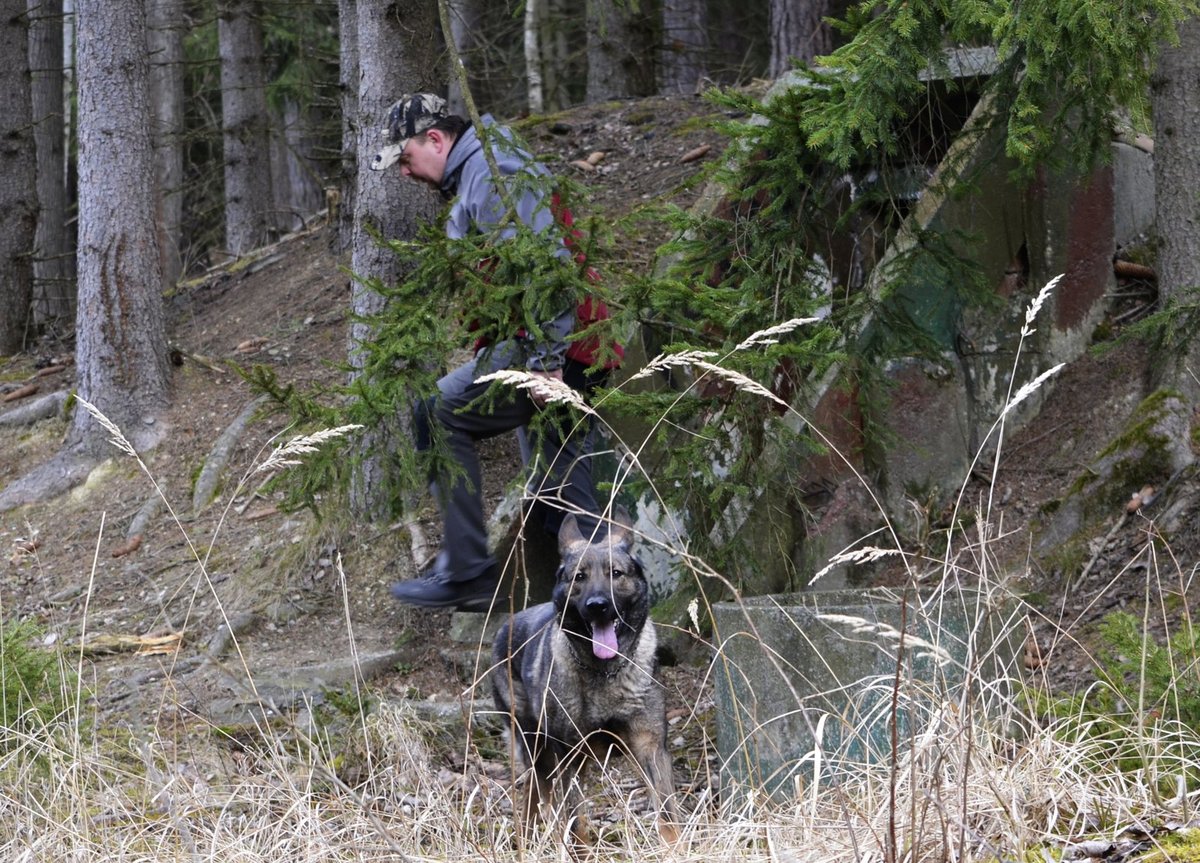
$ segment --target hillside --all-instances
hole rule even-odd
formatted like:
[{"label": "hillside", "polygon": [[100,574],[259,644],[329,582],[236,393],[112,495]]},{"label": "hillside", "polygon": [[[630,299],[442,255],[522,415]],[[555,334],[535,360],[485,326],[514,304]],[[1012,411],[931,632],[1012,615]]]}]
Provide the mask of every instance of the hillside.
[{"label": "hillside", "polygon": [[[215,499],[193,507],[193,486],[209,451],[254,399],[246,385],[226,364],[266,363],[286,382],[336,381],[347,338],[348,277],[331,251],[329,229],[321,225],[285,240],[256,259],[191,281],[170,297],[171,338],[179,359],[168,444],[147,455],[144,469],[128,458],[107,463],[78,492],[50,503],[0,515],[0,546],[6,551],[0,584],[3,616],[32,616],[59,644],[89,644],[86,675],[103,714],[187,729],[245,721],[259,698],[281,710],[345,682],[352,649],[376,675],[373,684],[392,697],[455,704],[475,675],[471,652],[448,639],[449,615],[403,608],[387,597],[387,584],[411,576],[424,561],[411,561],[409,538],[398,526],[348,524],[343,517],[318,525],[308,515],[279,513],[252,470],[287,433],[280,418],[251,423],[238,438]],[[978,501],[994,490],[993,520],[1005,532],[1001,565],[1023,574],[1019,583],[1037,599],[1041,651],[1054,659],[1039,666],[1060,687],[1087,680],[1087,666],[1077,645],[1052,631],[1055,620],[1080,638],[1080,626],[1113,607],[1139,608],[1148,581],[1124,568],[1144,522],[1128,518],[1097,542],[1087,577],[1070,586],[1044,555],[1033,554],[1030,528],[1116,432],[1143,393],[1147,356],[1134,346],[1101,357],[1084,357],[1062,375],[1040,419],[1008,442],[994,484],[984,471],[965,498]],[[666,198],[686,206],[699,193],[687,183],[722,147],[718,135],[693,120],[713,110],[700,100],[647,100],[578,109],[525,130],[533,144],[594,190],[596,206],[609,215],[625,214],[640,203]],[[0,486],[56,450],[65,426],[54,419],[0,436]],[[511,435],[486,444],[487,498],[495,502],[520,463]],[[34,378],[47,356],[21,356],[0,367],[3,382],[38,381],[42,392],[71,385],[71,367]],[[682,705],[703,697],[695,669],[672,670],[672,699]],[[437,516],[428,501],[421,521],[430,540],[437,540]],[[630,252],[648,257],[658,238],[644,237]],[[596,152],[606,154],[588,170],[568,165]],[[182,639],[175,652],[150,641],[166,635]],[[170,506],[161,508],[149,474]],[[706,144],[709,153],[680,161]]]},{"label": "hillside", "polygon": [[[327,524],[277,511],[252,469],[288,436],[282,418],[250,422],[237,437],[213,501],[193,506],[193,490],[208,456],[227,429],[242,425],[255,396],[229,365],[267,364],[285,384],[335,383],[347,345],[348,262],[333,255],[331,229],[319,223],[247,260],[188,282],[167,299],[171,342],[177,362],[167,444],[146,456],[144,469],[131,459],[115,459],[96,470],[85,487],[60,499],[0,515],[0,543],[7,555],[0,579],[2,614],[36,618],[54,643],[90,645],[88,671],[101,711],[162,722],[185,710],[222,725],[247,716],[245,708],[266,692],[281,701],[320,693],[321,685],[345,683],[327,664],[349,658],[348,616],[359,657],[377,657],[386,671],[376,682],[387,690],[437,700],[457,700],[461,687],[454,645],[442,639],[450,615],[411,610],[392,601],[386,589],[427,562],[411,560],[411,542],[399,526],[349,524],[336,513]],[[706,143],[714,158],[722,148],[718,135],[692,119],[712,113],[701,99],[661,99],[584,108],[525,132],[537,150],[595,190],[597,205],[617,214],[661,198],[686,205],[697,193],[686,185],[707,159],[679,160]],[[0,435],[0,486],[56,451],[66,425],[59,419]],[[71,386],[73,369],[45,353],[11,358],[0,370],[7,392],[34,381],[42,394]],[[512,435],[485,444],[486,497],[495,502],[515,475],[520,458]],[[139,642],[173,634],[183,639],[178,652],[138,654]],[[441,526],[431,501],[427,501],[421,523],[434,544]],[[180,695],[164,717],[160,703],[164,680]],[[588,171],[568,165],[597,151],[606,157]],[[662,238],[644,237],[633,244],[647,255]]]}]

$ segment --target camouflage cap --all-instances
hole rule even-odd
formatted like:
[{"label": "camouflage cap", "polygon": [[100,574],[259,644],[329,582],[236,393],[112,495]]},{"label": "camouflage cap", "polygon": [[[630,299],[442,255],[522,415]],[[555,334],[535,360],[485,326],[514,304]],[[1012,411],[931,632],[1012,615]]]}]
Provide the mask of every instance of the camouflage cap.
[{"label": "camouflage cap", "polygon": [[438,95],[427,93],[405,94],[389,108],[386,125],[382,131],[387,145],[374,156],[371,165],[372,170],[382,171],[394,164],[401,156],[405,146],[411,138],[425,131],[439,120],[447,116],[446,101]]}]

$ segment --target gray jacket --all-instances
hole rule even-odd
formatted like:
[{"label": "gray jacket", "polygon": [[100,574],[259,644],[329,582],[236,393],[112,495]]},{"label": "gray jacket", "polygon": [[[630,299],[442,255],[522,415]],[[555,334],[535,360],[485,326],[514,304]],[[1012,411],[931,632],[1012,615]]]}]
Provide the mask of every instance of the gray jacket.
[{"label": "gray jacket", "polygon": [[[512,238],[517,230],[511,225],[498,228],[508,209],[493,183],[489,166],[476,131],[472,125],[457,139],[448,157],[441,187],[442,195],[452,200],[445,230],[449,239],[461,239],[471,234],[497,231],[500,238]],[[537,344],[527,335],[517,339],[526,368],[531,371],[550,371],[562,368],[565,361],[566,340],[575,326],[575,307],[572,303],[567,310],[542,325],[545,341]],[[508,186],[514,200],[517,218],[538,233],[545,232],[555,245],[553,255],[566,259],[570,254],[556,230],[555,220],[548,201],[534,189],[510,182]],[[499,132],[504,141],[493,147],[497,167],[505,178],[524,173],[528,177],[546,176],[549,172],[528,153],[516,146],[509,129],[495,125],[490,115],[484,115],[484,125]],[[496,368],[505,367],[517,358],[499,344],[492,365]]]}]

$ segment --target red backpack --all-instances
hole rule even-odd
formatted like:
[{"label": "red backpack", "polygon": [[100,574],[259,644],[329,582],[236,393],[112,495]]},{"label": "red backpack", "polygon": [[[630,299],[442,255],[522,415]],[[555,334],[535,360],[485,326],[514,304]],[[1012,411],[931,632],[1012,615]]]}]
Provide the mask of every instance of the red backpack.
[{"label": "red backpack", "polygon": [[[583,265],[586,261],[586,254],[577,247],[583,234],[574,224],[573,214],[563,202],[557,191],[552,194],[551,208],[556,220],[564,229],[564,245],[574,253],[576,262]],[[592,295],[587,295],[577,307],[577,329],[582,330],[597,322],[609,319],[610,313],[606,303]],[[596,363],[600,350],[600,341],[597,335],[569,342],[566,354],[568,359],[590,367]],[[624,347],[615,340],[611,344],[611,355],[602,367],[609,370],[619,367],[624,357]],[[600,274],[589,265],[585,274],[589,282],[600,283]]]},{"label": "red backpack", "polygon": [[[564,229],[564,245],[574,253],[576,262],[583,265],[586,261],[586,255],[578,247],[578,242],[584,234],[574,226],[573,213],[561,202],[560,195],[556,192],[552,194],[551,209],[556,220]],[[577,306],[576,329],[581,330],[593,324],[611,318],[607,304],[592,295],[587,295]],[[590,336],[583,339],[574,340],[568,343],[566,354],[567,359],[588,367],[595,365],[600,351],[600,340],[598,336]],[[624,347],[614,339],[611,343],[611,354],[601,368],[609,370],[619,367],[624,357]],[[586,278],[593,283],[600,283],[600,274],[590,266],[586,269]],[[481,338],[475,342],[475,351],[487,345],[488,340]],[[476,329],[477,323],[468,325],[469,330]]]}]

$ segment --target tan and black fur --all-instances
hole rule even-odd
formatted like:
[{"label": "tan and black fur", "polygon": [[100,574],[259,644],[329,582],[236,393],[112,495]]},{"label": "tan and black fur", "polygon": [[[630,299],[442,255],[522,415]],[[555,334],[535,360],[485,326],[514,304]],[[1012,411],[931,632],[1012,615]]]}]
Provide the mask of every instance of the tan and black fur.
[{"label": "tan and black fur", "polygon": [[666,748],[665,706],[662,686],[657,679],[656,632],[649,618],[648,586],[640,564],[632,554],[628,515],[620,511],[606,538],[589,541],[581,535],[573,515],[566,518],[559,533],[561,560],[552,601],[521,611],[503,626],[494,640],[492,682],[496,707],[510,717],[510,743],[514,765],[533,770],[519,815],[527,826],[546,804],[572,818],[572,836],[577,843],[590,843],[590,833],[580,810],[579,773],[591,759],[603,760],[612,747],[634,758],[659,812],[659,832],[668,843],[677,840],[677,822],[671,764]]}]

